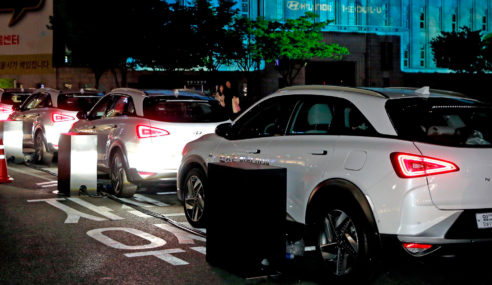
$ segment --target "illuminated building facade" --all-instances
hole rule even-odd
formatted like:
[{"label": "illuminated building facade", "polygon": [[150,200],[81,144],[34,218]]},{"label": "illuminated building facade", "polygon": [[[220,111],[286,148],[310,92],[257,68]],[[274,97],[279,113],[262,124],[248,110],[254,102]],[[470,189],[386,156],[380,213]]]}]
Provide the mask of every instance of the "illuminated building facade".
[{"label": "illuminated building facade", "polygon": [[444,71],[436,68],[429,42],[443,31],[455,31],[461,27],[466,26],[474,30],[481,30],[483,35],[490,33],[490,19],[492,15],[492,0],[339,0],[251,0],[250,5],[250,17],[262,16],[268,19],[281,21],[290,18],[296,18],[308,11],[317,13],[321,21],[331,20],[332,21],[324,30],[329,32],[373,33],[379,35],[395,35],[401,37],[401,70],[406,71],[420,72],[431,71]]},{"label": "illuminated building facade", "polygon": [[[402,72],[437,72],[446,73],[450,70],[435,67],[430,41],[442,32],[456,31],[460,28],[466,26],[473,30],[481,30],[483,36],[491,32],[492,0],[234,0],[240,13],[251,18],[262,17],[271,20],[283,21],[289,18],[297,18],[309,11],[317,14],[320,21],[332,21],[324,29],[326,42],[335,42],[347,47],[351,54],[343,59],[343,63],[318,60],[308,65],[299,83],[346,83],[352,85],[388,85],[401,83]],[[316,78],[320,72],[328,73],[326,79],[332,75],[341,77],[327,82],[322,78]],[[350,77],[351,72],[356,78]]]}]

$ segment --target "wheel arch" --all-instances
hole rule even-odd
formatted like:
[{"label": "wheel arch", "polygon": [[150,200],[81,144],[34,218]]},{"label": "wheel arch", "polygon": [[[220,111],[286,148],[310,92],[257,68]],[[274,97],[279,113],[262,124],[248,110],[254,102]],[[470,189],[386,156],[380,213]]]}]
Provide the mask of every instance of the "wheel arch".
[{"label": "wheel arch", "polygon": [[179,173],[180,173],[179,178],[177,182],[178,189],[181,189],[185,179],[186,179],[186,174],[190,169],[195,168],[199,168],[204,172],[207,177],[208,175],[207,163],[199,156],[195,155],[193,155],[186,159],[182,164],[183,166],[180,168]]},{"label": "wheel arch", "polygon": [[306,222],[310,221],[315,213],[316,213],[314,209],[316,204],[320,203],[329,197],[333,197],[349,199],[357,204],[360,210],[367,221],[371,232],[371,236],[377,240],[379,245],[381,241],[377,224],[371,205],[362,191],[356,185],[349,181],[344,179],[337,178],[335,179],[329,179],[318,184],[312,192],[309,198],[306,210]]}]

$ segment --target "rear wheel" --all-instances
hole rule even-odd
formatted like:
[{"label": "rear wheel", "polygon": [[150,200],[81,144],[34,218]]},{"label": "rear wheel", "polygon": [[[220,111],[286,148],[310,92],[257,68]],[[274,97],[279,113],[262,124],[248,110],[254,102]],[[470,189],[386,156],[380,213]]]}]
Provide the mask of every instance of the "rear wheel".
[{"label": "rear wheel", "polygon": [[112,157],[111,164],[111,170],[110,175],[113,192],[116,196],[121,197],[131,197],[136,193],[137,186],[128,181],[127,176],[127,170],[126,166],[124,162],[123,154],[118,150]]},{"label": "rear wheel", "polygon": [[206,223],[206,213],[205,200],[206,182],[207,184],[205,173],[201,169],[197,168],[192,168],[188,173],[185,180],[183,193],[184,207],[185,214],[188,221],[193,227],[204,227]]},{"label": "rear wheel", "polygon": [[372,257],[375,246],[370,238],[370,231],[366,220],[356,203],[339,199],[329,199],[334,203],[327,205],[318,203],[318,208],[310,225],[308,242],[315,245],[317,249],[316,256],[320,261],[324,272],[330,272],[329,278],[333,278],[339,281],[348,282],[361,282],[366,281],[372,277],[374,266],[374,261]]},{"label": "rear wheel", "polygon": [[40,131],[39,131],[35,134],[34,145],[34,149],[33,162],[37,164],[39,164],[50,165],[53,161],[53,153],[49,152],[45,141],[44,137]]}]

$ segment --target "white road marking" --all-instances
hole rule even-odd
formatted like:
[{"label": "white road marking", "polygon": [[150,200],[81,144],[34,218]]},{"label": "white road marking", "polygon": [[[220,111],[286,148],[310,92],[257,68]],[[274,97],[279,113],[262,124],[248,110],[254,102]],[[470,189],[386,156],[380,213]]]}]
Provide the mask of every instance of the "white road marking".
[{"label": "white road marking", "polygon": [[[125,198],[119,198],[119,200],[121,200],[125,202],[126,203],[127,203],[141,207],[154,207],[154,205],[151,205],[138,202],[131,199]],[[127,207],[129,206],[126,205],[122,205]]]},{"label": "white road marking", "polygon": [[133,211],[126,211],[128,212],[139,217],[146,218],[151,218],[152,216],[146,214],[136,210],[131,210]]},{"label": "white road marking", "polygon": [[58,183],[54,183],[56,184],[44,185],[40,186],[43,188],[55,187],[58,187]]},{"label": "white road marking", "polygon": [[202,241],[205,242],[206,240],[205,238],[194,235],[186,232],[175,227],[171,226],[167,224],[154,224],[154,226],[158,227],[175,235],[178,240],[179,244],[195,244],[194,240]]},{"label": "white road marking", "polygon": [[32,173],[27,173],[25,169],[21,169],[14,167],[13,168],[10,164],[8,167],[8,170],[12,170],[12,171],[21,173],[38,178],[43,180],[52,181],[53,177],[52,179],[53,176],[49,177],[51,178],[43,177],[43,176]]},{"label": "white road marking", "polygon": [[176,195],[176,192],[156,192],[157,195]]},{"label": "white road marking", "polygon": [[59,192],[59,190],[55,190],[51,192],[54,194],[58,194]]},{"label": "white road marking", "polygon": [[154,256],[166,262],[176,266],[189,264],[189,263],[183,260],[171,255],[171,253],[181,253],[185,252],[184,250],[177,248],[175,249],[169,249],[157,251],[140,252],[136,253],[130,253],[124,254],[125,256],[130,257]]},{"label": "white road marking", "polygon": [[53,181],[44,182],[36,183],[36,185],[40,185],[53,184],[57,184],[58,182],[57,180],[53,180]]},{"label": "white road marking", "polygon": [[125,219],[112,213],[109,213],[113,211],[113,210],[107,207],[103,206],[97,206],[79,198],[68,198],[69,200],[74,202],[84,207],[101,215],[111,220],[121,220]]},{"label": "white road marking", "polygon": [[165,207],[166,206],[170,206],[167,204],[159,201],[145,196],[140,194],[134,194],[134,196],[133,198],[138,201],[153,204],[157,206]]},{"label": "white road marking", "polygon": [[27,202],[45,202],[63,211],[67,214],[67,219],[66,217],[65,223],[78,223],[80,217],[95,221],[106,221],[107,219],[95,216],[81,212],[66,205],[59,202],[65,200],[64,198],[55,198],[53,199],[45,199],[27,200]]},{"label": "white road marking", "polygon": [[172,213],[168,214],[163,214],[166,216],[172,217],[175,216],[185,216],[185,214],[183,213]]},{"label": "white road marking", "polygon": [[[151,234],[141,231],[137,229],[120,227],[111,227],[107,228],[94,229],[87,232],[87,236],[88,235],[93,238],[109,247],[125,250],[142,250],[156,248],[165,245],[167,242],[164,240]],[[146,240],[151,243],[144,245],[138,245],[132,246],[123,244],[103,234],[103,233],[107,231],[121,231],[129,233],[139,237]]]},{"label": "white road marking", "polygon": [[206,253],[206,247],[202,246],[198,246],[200,247],[190,247],[190,249],[194,250],[200,253],[205,255]]}]

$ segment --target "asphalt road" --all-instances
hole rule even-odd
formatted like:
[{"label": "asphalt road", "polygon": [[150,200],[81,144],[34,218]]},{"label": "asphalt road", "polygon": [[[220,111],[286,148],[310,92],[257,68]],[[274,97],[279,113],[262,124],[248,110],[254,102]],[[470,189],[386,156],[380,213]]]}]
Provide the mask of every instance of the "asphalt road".
[{"label": "asphalt road", "polygon": [[[55,176],[23,165],[9,164],[9,174],[16,180],[11,184],[0,184],[0,284],[71,284],[75,283],[94,284],[296,284],[332,283],[311,262],[304,260],[290,264],[284,274],[275,278],[247,280],[208,264],[205,259],[205,238],[184,232],[161,219],[147,215],[128,205],[167,216],[180,223],[186,224],[181,205],[175,198],[173,187],[142,189],[135,198],[125,200],[123,204],[107,197],[95,198],[84,196],[67,197],[56,194],[57,185]],[[490,272],[490,251],[484,251],[470,255],[426,260],[389,259],[383,264],[375,279],[368,284],[492,284],[492,276]],[[237,244],[238,259],[241,257],[241,245]],[[56,168],[50,170],[56,172]]]}]

